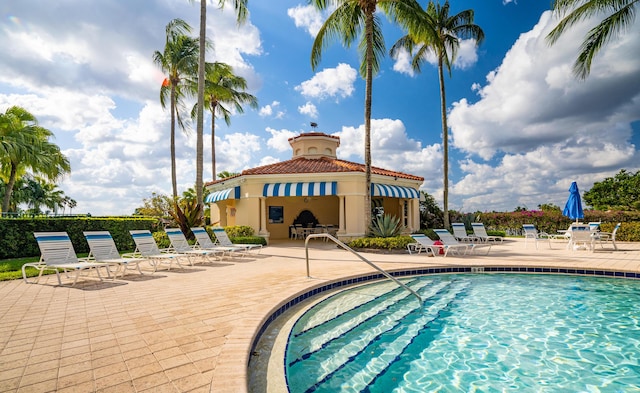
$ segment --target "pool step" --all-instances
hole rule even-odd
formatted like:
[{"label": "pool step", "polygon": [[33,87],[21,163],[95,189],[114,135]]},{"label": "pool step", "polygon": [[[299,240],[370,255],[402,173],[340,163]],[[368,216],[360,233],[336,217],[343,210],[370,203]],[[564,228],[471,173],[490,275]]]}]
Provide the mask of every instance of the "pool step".
[{"label": "pool step", "polygon": [[427,299],[421,310],[418,303],[408,298],[389,307],[388,311],[368,321],[367,325],[374,328],[366,335],[361,334],[365,327],[359,326],[324,345],[318,350],[289,365],[289,383],[295,392],[338,391],[346,387],[347,391],[359,391],[364,389],[394,361],[412,341],[421,329],[430,322],[437,318],[439,313],[447,307],[465,287],[464,283],[446,281],[423,288],[421,295]]},{"label": "pool step", "polygon": [[[366,310],[377,305],[381,301],[402,291],[397,284],[391,281],[376,283],[372,285],[366,285],[336,294],[324,300],[313,307],[313,313],[305,313],[298,321],[292,333],[295,337],[305,334],[320,326],[323,326],[330,321],[340,317],[345,314],[352,313],[356,310]],[[410,285],[415,279],[404,280],[404,285]]]},{"label": "pool step", "polygon": [[[386,319],[388,315],[394,313],[402,303],[399,302],[411,295],[405,290],[396,286],[394,289],[359,307],[355,307],[333,319],[327,320],[323,325],[319,325],[302,333],[292,335],[289,350],[290,365],[307,358],[333,341],[351,332],[358,327],[374,318],[382,320]],[[429,284],[427,282],[407,283],[414,290],[419,290]],[[436,293],[448,284],[444,283],[434,286],[431,292]],[[409,302],[406,307],[410,310],[418,307],[417,302]],[[390,323],[399,319],[401,314],[396,317],[392,317],[386,323]]]}]

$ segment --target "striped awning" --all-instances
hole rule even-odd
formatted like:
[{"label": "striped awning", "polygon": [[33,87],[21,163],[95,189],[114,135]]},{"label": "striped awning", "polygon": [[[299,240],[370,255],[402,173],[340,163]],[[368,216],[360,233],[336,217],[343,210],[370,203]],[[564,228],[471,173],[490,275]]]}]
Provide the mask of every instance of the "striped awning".
[{"label": "striped awning", "polygon": [[223,190],[214,192],[208,195],[205,200],[206,203],[213,203],[224,200],[229,199],[240,199],[240,186],[235,187],[230,188]]},{"label": "striped awning", "polygon": [[263,192],[263,197],[274,197],[297,196],[320,196],[337,195],[337,182],[301,182],[299,183],[268,183],[264,185]]},{"label": "striped awning", "polygon": [[389,185],[372,183],[371,186],[371,196],[378,196],[400,198],[405,198],[409,199],[414,198],[419,198],[419,191],[413,188],[393,185]]}]

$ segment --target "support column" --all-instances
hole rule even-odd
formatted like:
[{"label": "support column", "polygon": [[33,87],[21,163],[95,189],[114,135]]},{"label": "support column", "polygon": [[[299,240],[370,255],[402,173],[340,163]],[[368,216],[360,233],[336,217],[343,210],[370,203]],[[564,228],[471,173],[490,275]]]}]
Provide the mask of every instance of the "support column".
[{"label": "support column", "polygon": [[259,200],[260,223],[260,227],[259,234],[262,235],[267,235],[268,233],[266,229],[266,198],[262,197]]},{"label": "support column", "polygon": [[338,233],[345,233],[345,200],[344,196],[338,196],[339,198],[339,226]]}]

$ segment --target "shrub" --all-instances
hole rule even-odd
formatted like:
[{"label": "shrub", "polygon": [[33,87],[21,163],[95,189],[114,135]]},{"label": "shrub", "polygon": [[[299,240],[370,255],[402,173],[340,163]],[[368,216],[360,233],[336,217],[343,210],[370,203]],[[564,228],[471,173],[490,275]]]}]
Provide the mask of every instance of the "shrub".
[{"label": "shrub", "polygon": [[236,237],[230,238],[233,243],[238,244],[260,244],[266,247],[267,243],[267,242],[265,238],[258,236],[238,236],[240,237]]},{"label": "shrub", "polygon": [[348,243],[348,246],[355,249],[359,248],[380,249],[385,249],[389,250],[396,249],[406,249],[407,244],[416,242],[409,236],[397,236],[395,237],[371,237],[361,238],[355,239]]}]

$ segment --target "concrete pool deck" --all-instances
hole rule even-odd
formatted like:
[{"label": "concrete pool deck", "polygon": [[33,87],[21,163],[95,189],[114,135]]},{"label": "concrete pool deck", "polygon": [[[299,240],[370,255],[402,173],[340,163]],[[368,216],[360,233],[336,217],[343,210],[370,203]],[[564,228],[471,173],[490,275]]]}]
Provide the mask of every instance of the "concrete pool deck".
[{"label": "concrete pool deck", "polygon": [[[58,287],[55,276],[44,276],[39,284],[26,284],[21,280],[0,282],[0,392],[246,392],[247,366],[254,335],[267,317],[284,302],[312,287],[341,278],[371,273],[372,269],[351,254],[319,240],[311,240],[309,254],[312,279],[306,276],[304,241],[274,242],[259,254],[213,264],[201,264],[181,270],[160,271],[152,275],[128,274],[124,279],[99,281],[91,279],[81,281],[74,287]],[[387,270],[434,267],[505,266],[528,266],[640,272],[640,243],[618,243],[618,250],[596,248],[596,252],[567,250],[563,243],[553,243],[553,249],[540,242],[538,251],[532,243],[525,248],[524,239],[509,238],[504,243],[493,246],[489,255],[430,257],[424,255],[362,253],[366,258]]]}]

